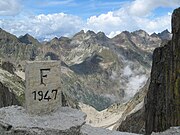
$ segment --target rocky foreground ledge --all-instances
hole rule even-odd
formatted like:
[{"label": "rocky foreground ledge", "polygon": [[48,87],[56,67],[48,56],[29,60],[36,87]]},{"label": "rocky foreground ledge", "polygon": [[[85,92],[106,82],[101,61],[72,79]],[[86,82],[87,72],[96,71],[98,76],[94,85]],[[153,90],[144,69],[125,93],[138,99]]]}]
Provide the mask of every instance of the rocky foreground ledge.
[{"label": "rocky foreground ledge", "polygon": [[129,133],[125,133],[107,130],[102,128],[96,128],[86,125],[85,126],[85,122],[86,114],[78,110],[66,107],[62,107],[57,110],[54,112],[48,115],[37,116],[33,116],[29,115],[23,107],[17,106],[11,106],[9,107],[5,107],[0,109],[0,135],[135,135],[137,134]]},{"label": "rocky foreground ledge", "polygon": [[[100,128],[91,127],[91,126],[85,124],[85,122],[86,114],[78,110],[66,107],[62,107],[57,110],[54,112],[48,115],[38,116],[30,116],[23,107],[17,106],[11,106],[9,107],[5,107],[0,109],[0,135],[136,135],[138,134],[124,132],[112,131],[106,129]],[[151,133],[154,135],[179,135],[180,133],[180,127],[176,127],[169,130],[168,130],[163,133]]]},{"label": "rocky foreground ledge", "polygon": [[17,106],[12,106],[10,107],[1,108],[0,111],[0,135],[79,135],[81,126],[85,124],[84,120],[86,116],[85,114],[77,110],[66,107],[60,108],[54,112],[48,115],[38,116],[31,116],[27,114],[25,109],[23,107]]}]

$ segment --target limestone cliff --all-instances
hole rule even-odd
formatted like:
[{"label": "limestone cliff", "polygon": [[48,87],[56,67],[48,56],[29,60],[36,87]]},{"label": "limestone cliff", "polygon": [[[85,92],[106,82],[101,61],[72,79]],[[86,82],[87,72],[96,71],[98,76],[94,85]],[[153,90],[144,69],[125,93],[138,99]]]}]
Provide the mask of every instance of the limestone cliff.
[{"label": "limestone cliff", "polygon": [[175,126],[180,125],[180,7],[173,12],[172,19],[172,32],[173,34],[172,41],[163,47],[162,47],[155,49],[153,56],[153,62],[151,74],[151,81],[147,95],[145,107],[146,127],[145,125],[146,130],[146,134],[149,134],[154,131],[155,132],[163,131],[171,127],[171,126]]}]

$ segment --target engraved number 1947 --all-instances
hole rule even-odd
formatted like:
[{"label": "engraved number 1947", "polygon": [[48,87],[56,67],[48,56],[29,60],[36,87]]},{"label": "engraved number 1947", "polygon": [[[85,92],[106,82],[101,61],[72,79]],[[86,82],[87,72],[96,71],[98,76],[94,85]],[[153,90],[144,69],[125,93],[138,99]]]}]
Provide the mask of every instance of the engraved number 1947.
[{"label": "engraved number 1947", "polygon": [[51,90],[51,93],[49,90],[45,92],[41,91],[33,91],[32,93],[34,97],[33,96],[34,100],[39,100],[40,101],[45,100],[49,101],[50,100],[56,100],[57,94],[57,90]]}]

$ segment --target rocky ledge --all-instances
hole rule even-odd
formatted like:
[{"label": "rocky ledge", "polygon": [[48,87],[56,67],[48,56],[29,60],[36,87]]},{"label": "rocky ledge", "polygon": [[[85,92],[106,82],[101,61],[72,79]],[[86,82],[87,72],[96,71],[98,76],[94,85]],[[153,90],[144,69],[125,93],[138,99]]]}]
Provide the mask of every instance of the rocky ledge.
[{"label": "rocky ledge", "polygon": [[48,115],[38,116],[31,116],[27,114],[25,109],[19,106],[10,106],[12,107],[8,107],[2,108],[0,110],[0,135],[51,135],[80,135],[81,130],[81,126],[85,124],[84,120],[86,116],[85,114],[75,109],[72,109],[67,107],[63,107]]},{"label": "rocky ledge", "polygon": [[86,114],[76,109],[74,109],[67,107],[62,107],[53,112],[52,113],[40,116],[34,116],[27,114],[26,110],[22,107],[18,106],[8,106],[10,107],[5,107],[0,109],[0,135],[137,135],[137,134],[121,132],[106,130],[108,129],[99,128],[95,128],[85,124],[85,122]]},{"label": "rocky ledge", "polygon": [[154,133],[154,132],[150,135],[180,135],[180,127],[171,127],[171,128],[165,131],[160,133],[161,132],[158,133]]}]

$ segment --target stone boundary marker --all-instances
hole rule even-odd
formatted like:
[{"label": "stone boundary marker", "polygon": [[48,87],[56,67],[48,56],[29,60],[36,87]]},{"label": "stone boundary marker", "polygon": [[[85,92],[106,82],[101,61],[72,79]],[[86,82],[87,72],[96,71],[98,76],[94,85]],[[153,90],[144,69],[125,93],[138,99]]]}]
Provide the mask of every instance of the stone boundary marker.
[{"label": "stone boundary marker", "polygon": [[25,104],[27,112],[31,114],[45,114],[51,112],[61,106],[61,92],[60,88],[61,84],[60,75],[60,61],[27,61],[26,64],[25,75],[26,85],[25,96],[25,100],[26,104]]}]

